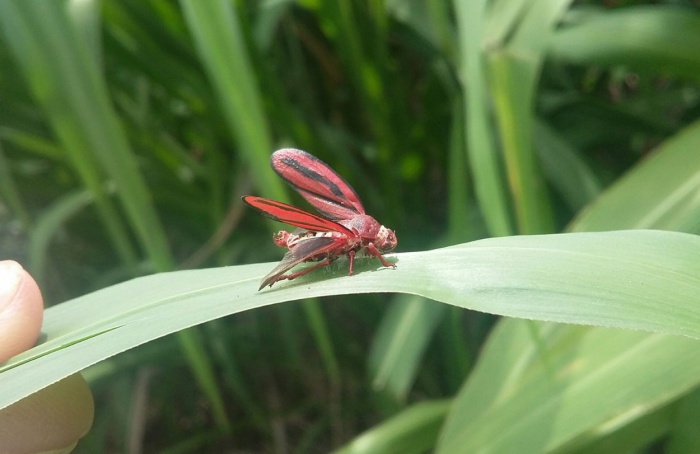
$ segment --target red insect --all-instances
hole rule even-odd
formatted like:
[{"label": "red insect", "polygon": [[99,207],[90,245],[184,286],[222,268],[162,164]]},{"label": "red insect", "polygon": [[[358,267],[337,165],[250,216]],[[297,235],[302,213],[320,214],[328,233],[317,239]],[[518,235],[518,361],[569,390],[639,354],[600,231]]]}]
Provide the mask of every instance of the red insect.
[{"label": "red insect", "polygon": [[[322,217],[283,203],[254,196],[244,196],[243,201],[269,218],[297,227],[293,232],[281,231],[272,237],[276,245],[289,249],[280,263],[262,280],[259,290],[278,281],[286,279],[290,280],[327,265],[340,256],[346,254],[349,260],[349,275],[353,274],[354,257],[358,251],[365,251],[368,255],[378,258],[384,267],[396,267],[384,259],[381,253],[393,250],[398,243],[393,231],[381,225],[371,216],[367,215],[353,188],[326,164],[310,154],[297,149],[281,149],[272,154],[270,161],[272,169],[318,210]],[[301,262],[320,262],[302,271],[284,274]]]}]

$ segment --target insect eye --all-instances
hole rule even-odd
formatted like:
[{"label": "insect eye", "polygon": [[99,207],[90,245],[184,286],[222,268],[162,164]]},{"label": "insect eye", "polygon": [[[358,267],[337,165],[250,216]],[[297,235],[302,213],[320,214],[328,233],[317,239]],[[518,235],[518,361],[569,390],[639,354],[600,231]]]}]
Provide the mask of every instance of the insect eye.
[{"label": "insect eye", "polygon": [[380,250],[385,251],[390,251],[394,249],[397,245],[397,241],[395,233],[391,230],[383,226],[382,225],[377,235],[377,240],[376,245]]}]

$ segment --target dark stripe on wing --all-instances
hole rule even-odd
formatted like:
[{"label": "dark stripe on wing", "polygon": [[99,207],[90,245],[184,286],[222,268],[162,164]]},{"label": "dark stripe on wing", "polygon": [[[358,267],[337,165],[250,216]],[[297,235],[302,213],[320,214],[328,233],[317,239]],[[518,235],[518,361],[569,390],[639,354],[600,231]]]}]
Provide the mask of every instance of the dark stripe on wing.
[{"label": "dark stripe on wing", "polygon": [[307,230],[319,232],[338,232],[350,236],[354,236],[353,232],[340,224],[331,220],[312,214],[290,205],[280,202],[254,196],[246,196],[242,198],[244,202],[257,210],[266,217]]},{"label": "dark stripe on wing", "polygon": [[354,215],[366,213],[353,188],[340,176],[326,164],[312,155],[303,151],[294,149],[281,149],[272,154],[270,162],[273,170],[283,179],[298,192],[323,215],[334,220],[351,219]]}]

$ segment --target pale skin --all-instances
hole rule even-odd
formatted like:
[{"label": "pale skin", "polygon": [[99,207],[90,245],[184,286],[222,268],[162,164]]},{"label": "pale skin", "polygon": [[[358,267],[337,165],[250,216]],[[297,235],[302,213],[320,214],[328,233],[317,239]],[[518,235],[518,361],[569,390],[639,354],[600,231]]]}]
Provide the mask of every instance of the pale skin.
[{"label": "pale skin", "polygon": [[[49,452],[56,453],[67,453],[73,450],[79,440],[89,429],[92,423],[94,412],[94,403],[86,381],[77,374],[66,378],[28,397],[0,410],[0,454],[10,453],[17,454]],[[30,348],[35,344],[39,334],[43,317],[43,299],[38,286],[32,277],[16,261],[0,261],[0,364]]]}]

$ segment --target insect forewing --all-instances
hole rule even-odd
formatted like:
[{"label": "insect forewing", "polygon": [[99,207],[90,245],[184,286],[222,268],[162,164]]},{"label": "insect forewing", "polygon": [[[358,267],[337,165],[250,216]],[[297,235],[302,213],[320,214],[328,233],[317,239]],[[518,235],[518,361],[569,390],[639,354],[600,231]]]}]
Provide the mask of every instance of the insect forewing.
[{"label": "insect forewing", "polygon": [[323,215],[334,220],[351,219],[354,215],[366,213],[353,188],[341,177],[326,164],[310,154],[296,149],[282,149],[273,153],[270,160],[271,166],[275,172],[298,192]]},{"label": "insect forewing", "polygon": [[244,196],[243,201],[260,212],[267,217],[291,225],[310,231],[323,232],[338,232],[350,236],[356,236],[353,232],[339,223],[333,221],[307,212],[298,208],[281,202],[254,196]]},{"label": "insect forewing", "polygon": [[335,248],[339,240],[338,238],[330,237],[310,237],[299,242],[297,246],[287,252],[279,264],[269,273],[262,280],[259,290],[277,281],[280,276],[297,265],[315,256],[326,253]]}]

